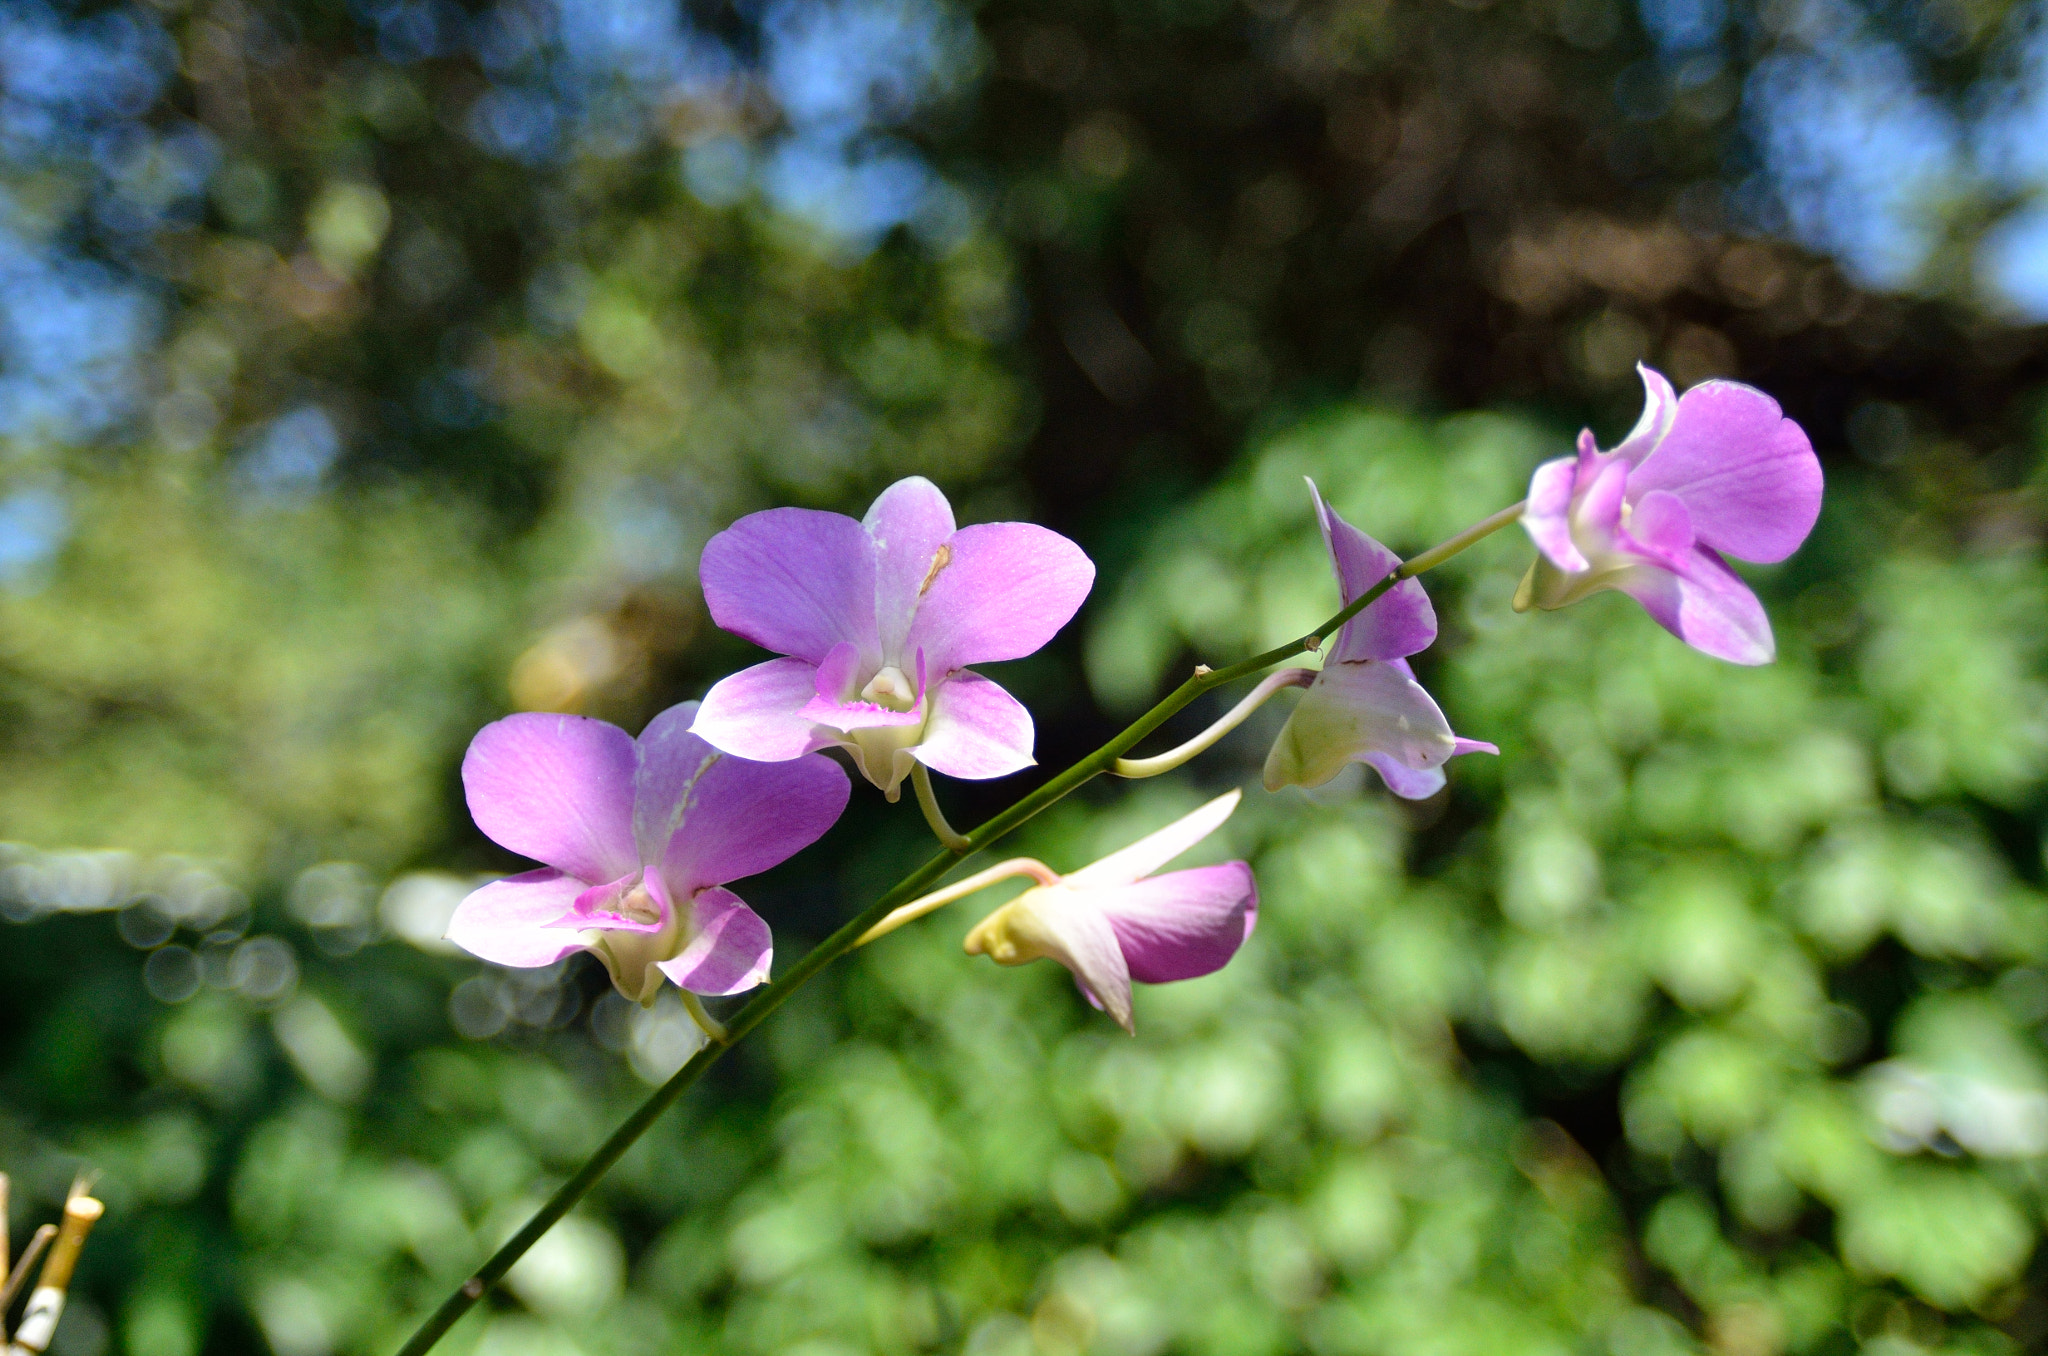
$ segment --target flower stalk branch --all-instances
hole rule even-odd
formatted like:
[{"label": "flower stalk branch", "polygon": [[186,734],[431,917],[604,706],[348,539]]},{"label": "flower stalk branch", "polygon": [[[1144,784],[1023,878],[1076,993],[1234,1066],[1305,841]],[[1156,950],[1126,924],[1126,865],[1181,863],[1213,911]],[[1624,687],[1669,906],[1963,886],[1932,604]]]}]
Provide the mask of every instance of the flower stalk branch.
[{"label": "flower stalk branch", "polygon": [[1317,670],[1296,667],[1281,670],[1269,675],[1227,713],[1202,732],[1179,746],[1162,754],[1140,759],[1118,758],[1112,766],[1114,775],[1129,779],[1140,779],[1159,775],[1181,766],[1210,747],[1245,720],[1274,694],[1288,687],[1307,687],[1315,680]]},{"label": "flower stalk branch", "polygon": [[952,828],[937,803],[928,768],[921,762],[915,762],[911,769],[911,777],[917,802],[929,826],[942,845],[949,851],[963,853],[971,849],[970,840]]},{"label": "flower stalk branch", "polygon": [[1027,875],[1043,886],[1057,884],[1059,876],[1036,859],[1018,858],[1008,860],[920,898],[895,910],[860,937],[855,946],[865,945],[928,913],[1003,880]]},{"label": "flower stalk branch", "polygon": [[903,907],[919,901],[962,856],[990,846],[1094,778],[1111,771],[1123,755],[1197,697],[1311,651],[1402,580],[1438,564],[1515,519],[1522,507],[1516,504],[1396,568],[1309,634],[1228,666],[1197,671],[1110,741],[965,835],[957,835],[960,844],[934,856],[799,959],[775,982],[761,985],[724,1025],[728,1039],[704,1045],[637,1108],[539,1210],[426,1319],[395,1356],[424,1356],[549,1229],[581,1201],[637,1140],[719,1059],[825,967],[857,947]]}]

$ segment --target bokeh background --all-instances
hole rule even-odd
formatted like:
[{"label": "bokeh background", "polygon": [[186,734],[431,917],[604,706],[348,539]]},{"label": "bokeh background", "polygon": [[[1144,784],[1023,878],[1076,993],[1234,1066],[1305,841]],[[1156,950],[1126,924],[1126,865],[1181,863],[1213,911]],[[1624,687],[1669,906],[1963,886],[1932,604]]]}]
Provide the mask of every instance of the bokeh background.
[{"label": "bokeh background", "polygon": [[[1396,549],[1412,551],[1511,500],[1584,423],[1611,442],[1636,415],[1635,362],[1764,385],[1812,432],[1831,482],[1818,532],[1787,565],[1752,573],[1778,626],[1779,664],[1741,671],[1692,654],[1613,594],[1555,616],[1507,611],[1530,547],[1505,533],[1429,578],[1445,633],[1420,666],[1461,732],[1500,743],[1418,806],[1355,774],[1314,795],[1253,792],[1211,853],[1252,857],[1266,901],[1257,937],[1222,975],[1140,994],[1135,1041],[1090,1012],[1051,965],[1003,972],[959,954],[965,908],[908,928],[817,983],[670,1115],[447,1343],[457,1353],[1371,1354],[2009,1352],[2048,1350],[2048,1057],[2047,676],[2048,38],[2039,6],[1995,0],[323,0],[16,1],[0,13],[0,1164],[15,1173],[18,1239],[90,1168],[108,1205],[57,1338],[59,1356],[384,1353],[691,1047],[679,1007],[623,1005],[586,956],[544,972],[497,972],[437,941],[447,910],[478,877],[519,868],[469,826],[454,770],[474,728],[512,709],[575,710],[637,726],[757,655],[707,622],[693,580],[702,542],[737,514],[784,502],[855,512],[897,476],[934,477],[969,521],[1030,516],[1078,539],[1101,567],[1095,596],[1058,644],[997,674],[1034,708],[1045,768],[1084,753],[1185,672],[1300,632],[1335,606],[1300,476]],[[744,888],[794,956],[931,850],[915,809],[862,792],[823,846]],[[1090,786],[1015,843],[1067,869],[1256,774],[1283,705],[1161,782]],[[1032,786],[1037,774],[939,792],[969,822]]]}]

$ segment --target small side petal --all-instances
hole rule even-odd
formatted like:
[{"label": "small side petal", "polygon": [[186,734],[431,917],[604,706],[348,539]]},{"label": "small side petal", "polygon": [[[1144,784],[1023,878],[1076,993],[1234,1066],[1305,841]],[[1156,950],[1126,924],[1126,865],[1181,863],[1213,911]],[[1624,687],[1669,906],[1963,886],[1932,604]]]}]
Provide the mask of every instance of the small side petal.
[{"label": "small side petal", "polygon": [[930,696],[931,713],[921,742],[910,750],[914,757],[935,771],[960,779],[985,779],[1004,776],[1033,765],[1034,729],[1029,711],[998,684],[971,671],[960,670],[938,686]]},{"label": "small side petal", "polygon": [[1026,523],[991,523],[962,528],[948,541],[949,559],[926,586],[905,645],[924,649],[935,676],[967,665],[1025,657],[1045,645],[1074,615],[1093,585],[1094,565],[1075,543],[1045,528]]},{"label": "small side petal", "polygon": [[708,610],[719,627],[776,652],[817,663],[839,642],[853,642],[872,658],[879,653],[875,622],[875,565],[872,542],[860,523],[841,514],[794,508],[780,508],[747,515],[709,540],[700,559],[700,581]]},{"label": "small side petal", "polygon": [[1683,575],[1646,564],[1618,572],[1613,586],[1637,600],[1659,624],[1689,645],[1705,654],[1741,665],[1762,665],[1775,658],[1775,643],[1768,617],[1756,596],[1720,556],[1702,545],[1689,554]]},{"label": "small side petal", "polygon": [[892,484],[873,502],[861,524],[873,542],[876,562],[876,616],[883,658],[903,655],[922,589],[938,561],[938,553],[956,531],[954,515],[944,494],[930,480],[915,475]]},{"label": "small side petal", "polygon": [[1638,371],[1645,388],[1645,405],[1637,424],[1611,454],[1622,458],[1632,466],[1640,465],[1660,444],[1674,426],[1680,402],[1668,380],[1660,373],[1639,362]]},{"label": "small side petal", "polygon": [[1192,848],[1227,821],[1241,800],[1241,791],[1232,790],[1122,849],[1064,877],[1065,882],[1076,889],[1098,890],[1132,884]]},{"label": "small side petal", "polygon": [[1320,786],[1332,779],[1347,763],[1378,752],[1417,772],[1437,767],[1450,756],[1456,742],[1439,707],[1401,665],[1374,662],[1327,665],[1293,711],[1272,749],[1264,769],[1264,784],[1269,791],[1289,785]]},{"label": "small side petal", "polygon": [[707,692],[690,727],[691,732],[722,752],[762,762],[786,761],[829,745],[830,739],[819,737],[811,721],[801,714],[816,694],[815,668],[803,659],[786,658],[768,661],[722,679]]},{"label": "small side petal", "polygon": [[445,938],[480,959],[510,967],[531,968],[549,965],[582,946],[580,931],[546,926],[572,909],[576,899],[587,887],[584,882],[549,868],[493,881],[467,896],[453,913]]},{"label": "small side petal", "polygon": [[1769,396],[1745,384],[1712,380],[1690,389],[1680,401],[1674,425],[1655,453],[1631,477],[1631,498],[1656,490],[1668,490],[1685,501],[1699,542],[1744,560],[1769,564],[1786,558],[1804,541],[1817,519],[1823,491],[1822,471],[1805,432]]},{"label": "small side petal", "polygon": [[[1432,604],[1420,582],[1412,579],[1399,582],[1344,626],[1328,652],[1329,662],[1402,657],[1426,649],[1438,633]],[[1347,522],[1327,505],[1312,479],[1309,483],[1323,536],[1331,558],[1345,606],[1383,581],[1401,562],[1393,552]]]},{"label": "small side petal", "polygon": [[745,991],[767,981],[772,963],[772,934],[767,924],[738,897],[725,889],[714,888],[701,891],[692,903],[691,941],[675,958],[659,963],[659,969],[681,988],[706,996],[721,996]]},{"label": "small side petal", "polygon": [[1249,937],[1256,920],[1258,896],[1251,868],[1240,860],[1219,865],[1172,872],[1099,894],[1100,905],[1117,937],[1131,979],[1145,983],[1164,983],[1196,978],[1222,969]]},{"label": "small side petal", "polygon": [[1635,546],[1645,553],[1681,568],[1677,563],[1691,551],[1695,541],[1690,515],[1684,501],[1668,491],[1656,490],[1645,494],[1634,506],[1626,531]]},{"label": "small side petal", "polygon": [[816,698],[835,704],[851,702],[859,690],[859,672],[861,661],[858,647],[850,642],[841,642],[828,652],[816,671],[814,682]]},{"label": "small side petal", "polygon": [[588,881],[611,880],[638,866],[632,831],[634,742],[623,730],[606,722],[574,715],[523,712],[486,725],[472,740],[462,764],[462,778],[470,811],[479,829],[502,847]]},{"label": "small side petal", "polygon": [[676,898],[688,898],[695,891],[769,870],[817,840],[837,822],[850,797],[850,781],[842,766],[818,753],[786,761],[763,763],[722,756],[698,777],[659,858],[661,874]]},{"label": "small side petal", "polygon": [[1427,799],[1442,790],[1447,783],[1447,775],[1442,766],[1420,770],[1407,767],[1391,756],[1383,753],[1368,753],[1361,759],[1378,773],[1390,792],[1404,799],[1413,800]]},{"label": "small side petal", "polygon": [[1133,1030],[1130,973],[1116,933],[1100,906],[1100,897],[1057,886],[1028,892],[1009,906],[1018,910],[1010,924],[1011,933],[1038,953],[1056,960],[1070,970],[1086,996],[1129,1032]]},{"label": "small side petal", "polygon": [[1586,570],[1590,566],[1572,540],[1569,514],[1578,468],[1573,458],[1562,458],[1541,464],[1533,474],[1521,522],[1538,549],[1561,570],[1574,572]]}]

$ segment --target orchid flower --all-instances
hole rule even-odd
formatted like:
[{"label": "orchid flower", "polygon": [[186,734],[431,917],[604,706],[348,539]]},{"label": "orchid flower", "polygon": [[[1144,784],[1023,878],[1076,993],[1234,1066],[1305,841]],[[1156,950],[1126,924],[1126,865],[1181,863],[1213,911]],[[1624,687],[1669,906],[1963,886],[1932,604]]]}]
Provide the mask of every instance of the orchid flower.
[{"label": "orchid flower", "polygon": [[[1455,736],[1440,708],[1416,680],[1405,657],[1427,648],[1438,634],[1434,610],[1420,582],[1403,578],[1345,624],[1329,647],[1325,661],[1275,741],[1264,768],[1264,786],[1271,792],[1292,784],[1313,787],[1328,783],[1348,762],[1361,761],[1373,766],[1394,794],[1410,799],[1425,799],[1445,786],[1444,764],[1450,757],[1476,752],[1499,753],[1494,745]],[[1386,579],[1401,563],[1395,554],[1345,521],[1326,504],[1312,480],[1309,484],[1320,526],[1346,605]]]},{"label": "orchid flower", "polygon": [[833,513],[784,507],[748,515],[709,541],[699,571],[708,608],[719,626],[784,655],[723,679],[707,693],[693,730],[711,745],[741,757],[774,763],[833,746],[847,749],[864,776],[894,800],[914,761],[963,780],[999,777],[1032,765],[1034,734],[1030,713],[1001,687],[964,666],[1027,656],[1043,646],[1074,614],[1092,586],[1094,565],[1076,545],[1052,531],[1026,523],[989,523],[957,529],[946,497],[929,480],[912,476],[883,491],[861,522]]},{"label": "orchid flower", "polygon": [[1131,982],[1158,984],[1199,977],[1222,969],[1249,937],[1257,920],[1257,890],[1250,867],[1242,861],[1149,875],[1215,831],[1236,808],[1241,794],[1234,790],[1131,845],[1063,878],[1032,862],[1040,882],[985,918],[964,939],[968,955],[985,954],[1006,967],[1048,956],[1071,970],[1086,997],[1127,1031],[1133,1031]]},{"label": "orchid flower", "polygon": [[699,705],[690,701],[663,711],[636,740],[610,723],[574,715],[516,714],[485,726],[472,741],[461,768],[468,804],[478,828],[500,845],[546,866],[490,883],[468,896],[454,913],[446,937],[484,960],[512,967],[543,967],[580,948],[597,954],[622,996],[651,1003],[665,976],[689,993],[726,996],[765,982],[773,955],[770,928],[724,884],[766,870],[818,839],[839,818],[851,790],[846,773],[829,759],[813,756],[764,765],[723,754],[689,731]]},{"label": "orchid flower", "polygon": [[1603,589],[1616,589],[1636,599],[1664,629],[1704,653],[1738,664],[1761,665],[1775,658],[1774,638],[1764,608],[1720,553],[1759,564],[1782,561],[1800,546],[1817,520],[1823,488],[1822,471],[1805,432],[1769,396],[1744,384],[1720,380],[1701,383],[1678,398],[1662,374],[1638,365],[1646,390],[1646,406],[1635,428],[1612,452],[1600,453],[1590,430],[1581,432],[1576,456],[1546,462],[1534,471],[1522,521],[1540,552],[1514,597],[1514,610],[1561,608]]}]

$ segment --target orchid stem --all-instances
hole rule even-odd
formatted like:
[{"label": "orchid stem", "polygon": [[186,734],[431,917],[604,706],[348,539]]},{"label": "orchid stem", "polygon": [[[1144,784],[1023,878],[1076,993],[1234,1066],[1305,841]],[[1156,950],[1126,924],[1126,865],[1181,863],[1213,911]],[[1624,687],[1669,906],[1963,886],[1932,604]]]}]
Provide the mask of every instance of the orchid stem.
[{"label": "orchid stem", "polygon": [[1042,863],[1030,858],[1018,858],[1005,861],[947,887],[917,899],[894,910],[855,941],[855,947],[865,945],[930,912],[1002,880],[1022,875],[1031,876],[1042,886],[1058,883],[1059,876]]},{"label": "orchid stem", "polygon": [[680,989],[684,1009],[710,1041],[721,1046],[728,1044],[731,1038],[726,1026],[710,1016],[704,1007],[698,995],[688,989]]},{"label": "orchid stem", "polygon": [[1396,574],[1401,579],[1411,578],[1443,563],[1488,536],[1520,520],[1526,507],[1526,499],[1499,511],[1404,563],[1397,569]]},{"label": "orchid stem", "polygon": [[[1399,566],[1309,634],[1242,661],[1213,671],[1204,666],[1107,743],[963,836],[946,827],[940,836],[949,848],[926,862],[799,959],[781,978],[762,987],[724,1023],[728,1039],[702,1046],[668,1081],[655,1090],[511,1238],[424,1321],[396,1356],[424,1356],[547,1231],[581,1200],[628,1149],[720,1058],[824,968],[874,935],[900,910],[930,901],[927,893],[962,856],[985,849],[1095,777],[1111,771],[1124,754],[1198,696],[1318,649],[1324,640],[1402,580],[1424,572],[1519,518],[1524,506],[1518,502]],[[936,832],[942,824],[919,763],[912,776]]]},{"label": "orchid stem", "polygon": [[1227,713],[1201,733],[1175,748],[1159,755],[1140,759],[1117,758],[1110,770],[1117,776],[1134,779],[1156,776],[1181,766],[1210,747],[1245,720],[1274,694],[1288,687],[1306,687],[1314,681],[1317,670],[1297,667],[1280,670],[1268,676]]},{"label": "orchid stem", "polygon": [[922,762],[913,761],[911,775],[917,801],[929,826],[944,847],[953,852],[963,853],[971,849],[971,840],[951,828],[936,801],[928,770]]}]

